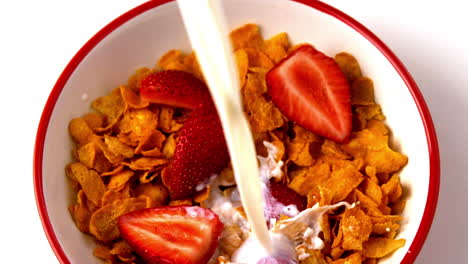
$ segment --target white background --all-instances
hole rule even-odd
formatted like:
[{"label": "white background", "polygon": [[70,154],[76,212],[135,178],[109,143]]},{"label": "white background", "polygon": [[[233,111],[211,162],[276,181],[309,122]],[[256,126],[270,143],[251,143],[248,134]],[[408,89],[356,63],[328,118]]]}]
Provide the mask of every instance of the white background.
[{"label": "white background", "polygon": [[[50,91],[61,72],[71,58],[92,35],[120,14],[145,1],[139,0],[91,0],[69,1],[62,0],[20,1],[0,1],[0,176],[0,249],[2,263],[58,263],[44,235],[35,205],[32,181],[32,162],[35,134],[42,109]],[[463,0],[432,1],[428,0],[400,0],[386,1],[364,0],[327,0],[326,2],[344,11],[365,25],[391,47],[417,81],[431,111],[438,134],[441,154],[441,187],[437,214],[427,241],[416,263],[468,263],[468,197],[468,161],[465,153],[468,149],[468,29],[468,20]]]}]

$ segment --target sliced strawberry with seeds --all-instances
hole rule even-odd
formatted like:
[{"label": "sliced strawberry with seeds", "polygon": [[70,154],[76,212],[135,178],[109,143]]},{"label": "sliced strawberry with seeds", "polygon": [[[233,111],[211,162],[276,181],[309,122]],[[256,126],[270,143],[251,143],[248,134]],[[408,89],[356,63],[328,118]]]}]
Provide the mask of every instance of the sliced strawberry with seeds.
[{"label": "sliced strawberry with seeds", "polygon": [[142,97],[150,102],[192,109],[194,110],[186,120],[179,134],[173,159],[170,164],[163,172],[162,177],[164,185],[168,188],[173,199],[179,199],[187,197],[194,193],[196,186],[208,178],[213,174],[218,173],[229,163],[229,156],[220,121],[206,85],[190,73],[174,70],[166,70],[146,77],[141,84],[140,93]]},{"label": "sliced strawberry with seeds", "polygon": [[305,210],[307,205],[307,198],[297,193],[286,185],[272,181],[270,181],[269,186],[271,194],[276,200],[286,206],[291,205],[295,205],[299,211],[301,211]]},{"label": "sliced strawberry with seeds", "polygon": [[220,172],[229,163],[229,154],[222,129],[221,124],[214,105],[195,109],[190,116],[185,122],[184,127],[181,129],[172,162],[162,176],[163,183],[168,188],[173,199],[180,199],[192,195],[195,191],[197,185],[204,181],[212,175]]},{"label": "sliced strawberry with seeds", "polygon": [[352,117],[350,101],[350,88],[345,76],[340,69],[336,62],[331,58],[318,51],[310,45],[303,45],[288,56],[267,73],[266,78],[269,93],[273,102],[281,111],[290,120],[317,134],[339,143],[347,141],[351,133],[352,123]]},{"label": "sliced strawberry with seeds", "polygon": [[143,99],[150,102],[176,107],[195,109],[206,103],[211,103],[211,98],[208,89],[204,83],[193,75],[186,72],[175,70],[167,70],[152,74],[143,79],[141,83],[140,94]]},{"label": "sliced strawberry with seeds", "polygon": [[223,226],[217,215],[209,209],[193,206],[166,206],[161,207],[138,210],[120,216],[118,220],[118,227],[122,236],[127,242],[143,259],[149,263],[180,264],[206,264],[215,251]]}]

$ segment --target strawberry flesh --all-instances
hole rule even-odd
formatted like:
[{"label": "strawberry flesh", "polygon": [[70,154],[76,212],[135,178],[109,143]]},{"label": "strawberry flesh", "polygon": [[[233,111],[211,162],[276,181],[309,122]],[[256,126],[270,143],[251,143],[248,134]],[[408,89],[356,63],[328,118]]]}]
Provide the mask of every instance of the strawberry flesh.
[{"label": "strawberry flesh", "polygon": [[209,209],[193,206],[165,206],[163,207],[150,208],[134,211],[120,216],[117,224],[121,235],[134,250],[148,263],[181,264],[206,264],[213,254],[217,246],[219,237],[223,228],[223,225],[216,214]]},{"label": "strawberry flesh", "polygon": [[227,147],[219,118],[216,111],[215,107],[213,105],[195,109],[185,123],[179,135],[175,153],[171,163],[167,169],[162,175],[163,184],[168,188],[173,199],[181,199],[192,195],[195,191],[197,185],[204,181],[212,175],[220,172],[229,163],[229,155]]},{"label": "strawberry flesh", "polygon": [[285,185],[281,183],[273,182],[275,181],[270,181],[269,186],[271,194],[276,200],[286,206],[291,205],[295,205],[299,211],[301,211],[305,210],[307,205],[307,198],[299,194]]},{"label": "strawberry flesh", "polygon": [[190,196],[195,192],[196,186],[214,174],[218,173],[229,163],[229,156],[218,114],[205,84],[190,73],[174,70],[167,70],[150,75],[141,82],[140,93],[143,99],[155,103],[178,107],[188,108],[193,110],[179,133],[174,156],[169,166],[162,172],[162,179],[165,186],[169,189],[172,199],[181,199]]},{"label": "strawberry flesh", "polygon": [[294,51],[267,73],[266,78],[269,93],[273,102],[281,111],[290,120],[317,134],[336,142],[342,143],[347,141],[351,133],[352,123],[352,117],[350,101],[350,88],[345,76],[335,61],[329,57],[309,45],[304,45]]},{"label": "strawberry flesh", "polygon": [[193,75],[186,72],[175,70],[167,70],[152,74],[143,79],[141,83],[140,94],[143,100],[144,100],[154,103],[183,108],[194,109],[211,102],[209,91],[204,83]]}]

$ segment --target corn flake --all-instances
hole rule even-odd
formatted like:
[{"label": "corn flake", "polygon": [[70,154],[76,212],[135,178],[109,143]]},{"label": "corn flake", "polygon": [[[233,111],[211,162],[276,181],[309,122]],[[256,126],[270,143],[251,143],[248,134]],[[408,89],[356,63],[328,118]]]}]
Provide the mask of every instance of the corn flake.
[{"label": "corn flake", "polygon": [[105,242],[111,241],[117,239],[120,233],[117,227],[117,220],[120,215],[136,210],[146,208],[146,199],[138,198],[130,198],[122,200],[118,200],[112,203],[106,205],[97,210],[91,217],[90,221],[89,230],[91,234],[95,236],[99,240]]},{"label": "corn flake", "polygon": [[130,107],[136,109],[144,108],[148,107],[149,103],[148,101],[144,101],[140,96],[131,89],[127,87],[122,85],[120,88],[121,95],[126,105],[126,109]]},{"label": "corn flake", "polygon": [[344,213],[343,218],[341,221],[341,227],[343,231],[343,241],[342,248],[346,250],[362,250],[363,246],[363,242],[367,241],[372,231],[372,223],[370,217],[365,214],[359,207],[353,207],[355,208],[347,209]]},{"label": "corn flake", "polygon": [[263,39],[260,33],[258,25],[252,24],[247,24],[243,26],[236,29],[230,33],[230,36],[234,50],[247,47],[256,48],[261,47],[263,43]]},{"label": "corn flake", "polygon": [[104,184],[101,178],[96,171],[90,170],[80,163],[73,163],[68,165],[66,170],[69,177],[78,182],[87,198],[95,205],[100,205],[101,199],[106,189]]},{"label": "corn flake", "polygon": [[398,239],[398,240],[382,237],[371,237],[368,241],[364,243],[363,248],[363,256],[370,258],[381,258],[388,255],[393,252],[399,248],[403,247],[405,244],[405,239]]},{"label": "corn flake", "polygon": [[116,88],[108,95],[98,98],[92,102],[91,106],[96,110],[109,118],[111,124],[116,122],[123,113],[125,109],[125,103],[122,97],[120,92],[120,88]]},{"label": "corn flake", "polygon": [[351,83],[358,78],[362,76],[361,70],[358,61],[351,54],[344,52],[335,55],[335,60],[340,68],[347,78]]}]

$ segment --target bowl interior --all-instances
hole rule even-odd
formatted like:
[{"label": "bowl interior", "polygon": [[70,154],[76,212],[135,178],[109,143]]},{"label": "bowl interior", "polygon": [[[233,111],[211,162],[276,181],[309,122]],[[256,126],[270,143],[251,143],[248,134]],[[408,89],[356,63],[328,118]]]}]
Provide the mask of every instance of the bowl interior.
[{"label": "bowl interior", "polygon": [[[73,196],[64,172],[64,166],[72,160],[71,150],[73,145],[68,132],[68,121],[89,111],[91,100],[106,94],[120,84],[125,83],[128,77],[138,68],[144,66],[153,67],[158,57],[170,49],[175,48],[190,52],[190,46],[176,4],[172,2],[151,9],[129,20],[109,34],[92,49],[75,69],[65,84],[52,113],[45,138],[42,168],[44,197],[47,208],[47,212],[59,243],[71,263],[102,263],[91,254],[95,244],[91,238],[79,232],[68,212],[67,208]],[[226,0],[224,4],[230,29],[248,23],[255,23],[259,24],[265,38],[283,31],[288,32],[292,43],[309,42],[331,57],[342,50],[353,54],[361,64],[363,74],[373,79],[375,86],[375,95],[383,110],[393,134],[393,145],[409,157],[409,163],[400,174],[408,200],[399,237],[407,239],[406,247],[399,250],[390,258],[379,263],[400,263],[412,243],[421,221],[428,194],[429,180],[429,164],[428,145],[422,120],[412,96],[402,79],[387,59],[365,38],[342,22],[331,16],[299,3],[286,0]]]}]

